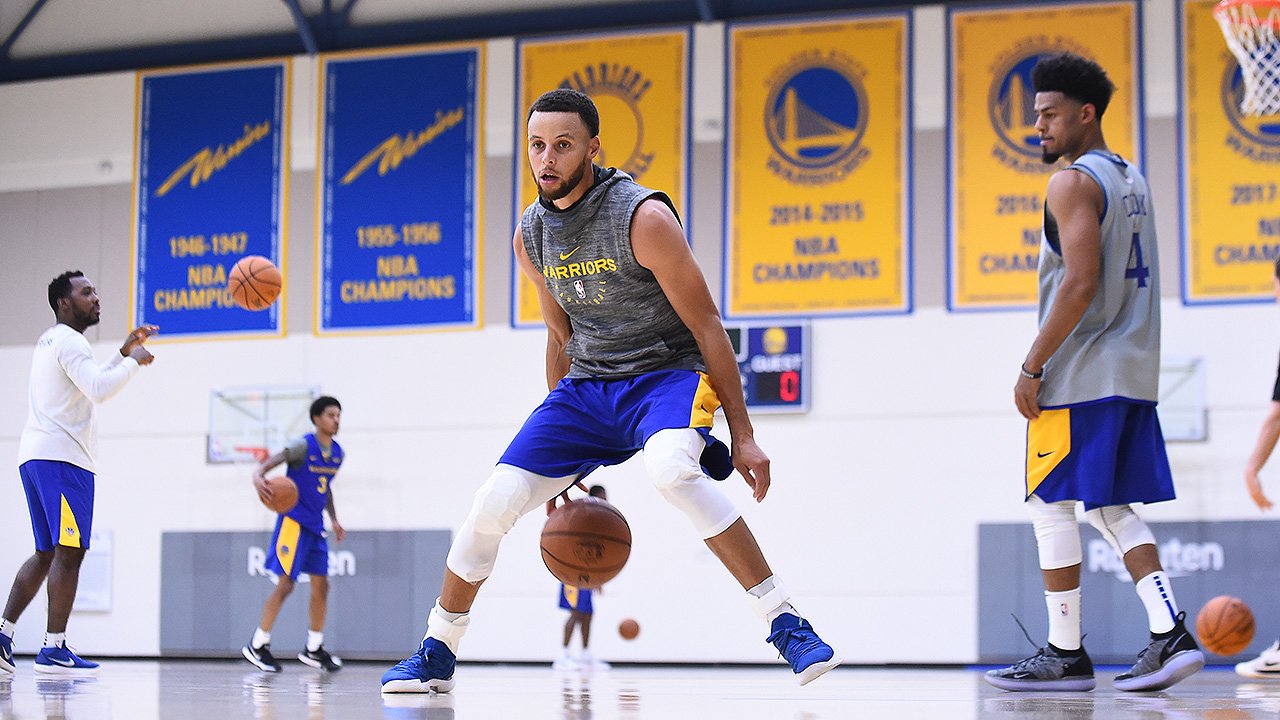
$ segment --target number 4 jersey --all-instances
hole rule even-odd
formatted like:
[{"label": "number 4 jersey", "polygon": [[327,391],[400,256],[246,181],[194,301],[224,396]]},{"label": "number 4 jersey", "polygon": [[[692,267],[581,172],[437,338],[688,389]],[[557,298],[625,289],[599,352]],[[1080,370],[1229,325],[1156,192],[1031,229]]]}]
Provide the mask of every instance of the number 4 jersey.
[{"label": "number 4 jersey", "polygon": [[[1064,171],[1080,171],[1095,180],[1104,194],[1104,207],[1099,221],[1101,228],[1101,263],[1098,291],[1079,322],[1045,366],[1039,401],[1043,408],[1055,408],[1110,398],[1119,398],[1154,403],[1157,399],[1160,345],[1159,267],[1153,209],[1147,181],[1137,169],[1115,154],[1092,151],[1080,157]],[[1056,223],[1046,202],[1039,263],[1039,322],[1043,326],[1066,273]]]}]

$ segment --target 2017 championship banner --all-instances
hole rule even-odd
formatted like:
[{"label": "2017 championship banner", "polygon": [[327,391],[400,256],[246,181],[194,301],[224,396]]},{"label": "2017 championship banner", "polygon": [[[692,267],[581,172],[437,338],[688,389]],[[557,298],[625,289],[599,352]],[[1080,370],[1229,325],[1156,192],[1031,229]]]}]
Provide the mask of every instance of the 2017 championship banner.
[{"label": "2017 championship banner", "polygon": [[1182,4],[1180,21],[1181,99],[1180,106],[1182,185],[1183,300],[1190,304],[1241,301],[1271,301],[1275,261],[1280,258],[1280,114],[1246,114],[1241,111],[1245,83],[1238,60],[1231,54],[1213,14],[1213,0],[1188,0]]},{"label": "2017 championship banner", "polygon": [[[538,198],[528,161],[525,119],[529,106],[543,93],[556,88],[572,88],[591,96],[600,113],[600,152],[595,162],[604,167],[616,167],[630,174],[639,184],[664,192],[672,199],[688,227],[688,100],[690,37],[687,27],[673,30],[577,36],[522,40],[517,45],[517,123],[515,160],[515,223],[519,222],[523,209]],[[513,290],[512,325],[518,327],[541,327],[542,319],[535,288],[513,263],[512,278]]]},{"label": "2017 championship banner", "polygon": [[320,56],[321,157],[318,164],[316,334],[474,327],[480,325],[481,187],[481,133],[484,51],[481,45],[465,44],[396,51]]},{"label": "2017 championship banner", "polygon": [[238,259],[247,255],[263,255],[283,269],[287,177],[289,62],[280,61],[191,69],[138,72],[134,218],[134,289],[131,316],[136,324],[158,324],[165,336],[280,335],[283,331],[283,300],[258,313],[236,307],[227,286],[228,274]]},{"label": "2017 championship banner", "polygon": [[948,99],[948,201],[949,307],[952,311],[1033,307],[1037,299],[1037,265],[1048,176],[1063,166],[1044,164],[1037,131],[1031,70],[1041,58],[1068,50],[1100,63],[1116,86],[1102,126],[1110,149],[1141,168],[1142,111],[1140,86],[1139,8],[1133,1],[1089,3],[1012,5],[983,9],[949,9],[951,87]]},{"label": "2017 championship banner", "polygon": [[727,102],[724,282],[724,313],[729,317],[820,316],[910,311],[910,16],[896,13],[799,22],[731,24],[727,31]]}]

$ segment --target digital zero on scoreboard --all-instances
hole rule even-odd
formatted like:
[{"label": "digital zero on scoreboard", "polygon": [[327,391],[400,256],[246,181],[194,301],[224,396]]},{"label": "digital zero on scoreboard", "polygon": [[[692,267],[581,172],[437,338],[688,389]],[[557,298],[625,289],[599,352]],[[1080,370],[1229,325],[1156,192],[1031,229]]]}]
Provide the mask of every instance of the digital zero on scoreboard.
[{"label": "digital zero on scoreboard", "polygon": [[808,363],[808,327],[799,325],[786,326],[770,325],[745,325],[726,327],[739,367],[747,404],[754,412],[807,412],[809,395],[806,376]]}]

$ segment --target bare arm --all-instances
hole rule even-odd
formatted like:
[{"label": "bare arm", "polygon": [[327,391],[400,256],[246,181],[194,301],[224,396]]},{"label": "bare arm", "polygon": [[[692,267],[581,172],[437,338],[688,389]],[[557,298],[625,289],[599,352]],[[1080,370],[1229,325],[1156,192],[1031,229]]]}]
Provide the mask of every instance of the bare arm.
[{"label": "bare arm", "polygon": [[569,371],[569,358],[564,352],[572,332],[572,328],[568,316],[550,294],[546,287],[542,274],[535,268],[524,247],[521,230],[517,226],[513,240],[513,248],[517,264],[522,273],[532,282],[537,291],[540,308],[547,329],[546,372],[548,391],[552,390],[556,385]]},{"label": "bare arm", "polygon": [[1274,506],[1263,492],[1259,474],[1269,458],[1280,436],[1280,402],[1273,401],[1268,414],[1262,425],[1255,447],[1246,464],[1245,473],[1246,485],[1252,499],[1262,511],[1270,509]]},{"label": "bare arm", "polygon": [[[1080,321],[1096,294],[1100,283],[1101,245],[1100,217],[1104,201],[1101,189],[1093,179],[1080,171],[1060,171],[1050,179],[1047,194],[1047,206],[1057,221],[1065,274],[1048,314],[1022,365],[1030,373],[1040,372],[1046,363]],[[1029,420],[1038,417],[1040,412],[1037,396],[1042,381],[1019,376],[1015,389],[1015,402],[1020,413]]]},{"label": "bare arm", "polygon": [[264,503],[269,504],[273,495],[266,482],[266,473],[287,461],[287,447],[263,460],[255,469],[252,480],[259,497]]},{"label": "bare arm", "polygon": [[336,513],[336,508],[332,484],[328,486],[326,508],[330,516],[331,524],[337,541],[342,542],[346,535],[345,530],[338,520]]},{"label": "bare arm", "polygon": [[763,501],[771,483],[770,460],[754,441],[754,431],[746,408],[739,369],[717,308],[711,296],[704,277],[692,253],[679,224],[669,207],[659,200],[651,199],[639,205],[632,222],[631,237],[633,252],[638,262],[653,273],[673,308],[694,336],[708,369],[710,381],[722,404],[731,434],[731,451],[735,467],[752,489],[756,501]]}]

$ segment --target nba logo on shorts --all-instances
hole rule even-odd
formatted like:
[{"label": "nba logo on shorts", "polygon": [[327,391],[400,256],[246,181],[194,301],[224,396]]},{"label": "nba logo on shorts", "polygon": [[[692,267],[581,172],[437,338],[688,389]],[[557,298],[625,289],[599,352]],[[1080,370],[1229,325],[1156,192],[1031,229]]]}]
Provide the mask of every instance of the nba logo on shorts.
[{"label": "nba logo on shorts", "polygon": [[584,286],[582,280],[575,280],[573,284],[575,291],[579,298],[585,300],[586,298],[586,294]]}]

